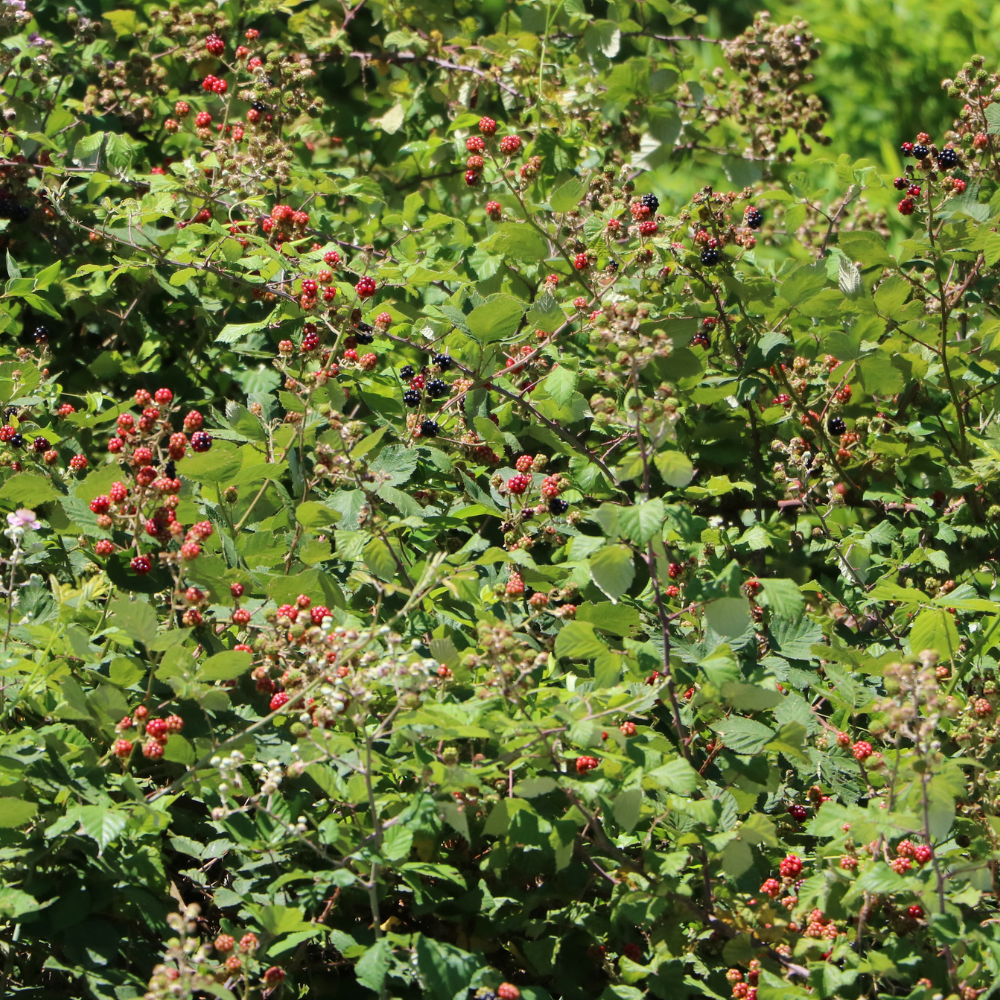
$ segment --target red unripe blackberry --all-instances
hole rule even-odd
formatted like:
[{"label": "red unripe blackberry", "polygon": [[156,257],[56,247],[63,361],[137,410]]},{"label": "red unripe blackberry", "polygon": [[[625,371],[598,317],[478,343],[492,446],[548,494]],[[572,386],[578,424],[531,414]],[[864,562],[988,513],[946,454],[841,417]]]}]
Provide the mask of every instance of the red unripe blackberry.
[{"label": "red unripe blackberry", "polygon": [[205,128],[212,122],[212,117],[210,113],[204,111],[197,113],[195,120],[196,127]]},{"label": "red unripe blackberry", "polygon": [[931,860],[933,852],[930,846],[925,844],[921,844],[915,846],[914,853],[914,859],[920,866]]},{"label": "red unripe blackberry", "polygon": [[484,161],[482,156],[477,154],[468,157],[466,166],[469,171],[474,171],[478,172],[482,170],[484,166]]},{"label": "red unripe blackberry", "polygon": [[898,203],[897,208],[901,215],[908,216],[912,214],[915,209],[915,203],[910,197],[901,199]]},{"label": "red unripe blackberry", "polygon": [[234,651],[238,651],[243,652],[252,653],[252,647],[246,644],[242,643],[237,644],[233,647]]},{"label": "red unripe blackberry", "polygon": [[146,555],[137,555],[131,559],[131,568],[136,574],[144,575],[150,572],[152,568],[151,560]]},{"label": "red unripe blackberry", "polygon": [[375,279],[370,276],[362,276],[355,285],[355,290],[359,297],[363,299],[371,297],[375,293],[377,286]]},{"label": "red unripe blackberry", "polygon": [[318,290],[318,286],[316,281],[311,279],[304,279],[302,282],[302,292],[305,294],[315,296]]},{"label": "red unripe blackberry", "polygon": [[241,960],[237,955],[231,955],[226,959],[225,966],[226,970],[231,973],[235,973],[240,971],[242,965]]},{"label": "red unripe blackberry", "polygon": [[853,871],[857,869],[858,865],[858,861],[857,857],[850,855],[846,855],[840,859],[840,868],[846,871]]},{"label": "red unripe blackberry", "polygon": [[205,43],[206,49],[214,56],[218,57],[222,55],[225,49],[225,43],[222,38],[214,32],[207,36]]},{"label": "red unripe blackberry", "polygon": [[517,571],[511,571],[508,581],[506,585],[505,591],[508,596],[518,596],[523,594],[525,589],[523,579]]},{"label": "red unripe blackberry", "polygon": [[805,820],[808,815],[808,811],[806,807],[800,804],[793,804],[789,806],[787,811],[792,818],[800,822]]},{"label": "red unripe blackberry", "polygon": [[145,705],[140,705],[132,712],[134,719],[141,721],[145,719],[148,715],[148,709]]},{"label": "red unripe blackberry", "polygon": [[874,751],[872,745],[866,741],[857,741],[852,748],[852,753],[858,761],[862,762],[869,758]]},{"label": "red unripe blackberry", "polygon": [[890,867],[898,874],[903,875],[912,869],[912,862],[909,858],[901,857],[897,857],[890,862]]},{"label": "red unripe blackberry", "polygon": [[201,547],[195,542],[185,542],[180,549],[181,558],[186,561],[190,561],[195,559],[201,554]]},{"label": "red unripe blackberry", "polygon": [[224,953],[232,950],[235,944],[234,938],[228,934],[219,934],[214,941],[214,947],[219,952]]},{"label": "red unripe blackberry", "polygon": [[99,495],[90,501],[89,507],[92,512],[96,514],[106,513],[109,509],[111,504],[111,498],[105,495]]},{"label": "red unripe blackberry", "polygon": [[325,263],[331,266],[335,266],[340,262],[341,258],[338,252],[334,250],[325,252],[323,259]]},{"label": "red unripe blackberry", "polygon": [[269,703],[271,711],[276,711],[282,708],[289,700],[289,695],[285,691],[281,691],[274,694]]},{"label": "red unripe blackberry", "polygon": [[95,553],[100,556],[105,557],[110,556],[114,551],[114,546],[113,542],[107,539],[100,539],[95,544]]},{"label": "red unripe blackberry", "polygon": [[114,455],[122,450],[124,446],[124,441],[118,437],[114,437],[108,440],[107,450]]},{"label": "red unripe blackberry", "polygon": [[521,147],[521,140],[519,136],[514,135],[504,136],[500,143],[500,152],[506,155],[511,155],[517,152]]},{"label": "red unripe blackberry", "polygon": [[655,234],[658,230],[658,224],[652,220],[641,222],[638,227],[641,235],[650,235]]},{"label": "red unripe blackberry", "polygon": [[496,131],[497,125],[496,121],[491,118],[485,116],[480,119],[478,126],[479,130],[483,136],[493,136]]},{"label": "red unripe blackberry", "polygon": [[627,721],[620,725],[620,730],[626,737],[630,737],[634,735],[636,731],[635,722]]},{"label": "red unripe blackberry", "polygon": [[509,479],[507,485],[510,492],[517,495],[523,494],[531,484],[532,481],[530,476],[522,474],[518,474]]},{"label": "red unripe blackberry", "polygon": [[231,583],[230,590],[231,594],[234,598],[238,598],[242,596],[244,592],[244,587],[240,582]]},{"label": "red unripe blackberry", "polygon": [[348,348],[348,349],[344,351],[343,360],[349,362],[357,362],[358,358],[357,351],[352,348]]},{"label": "red unripe blackberry", "polygon": [[198,587],[190,586],[185,592],[185,599],[188,603],[195,604],[199,603],[205,598],[203,593]]},{"label": "red unripe blackberry", "polygon": [[303,338],[301,346],[302,351],[306,352],[310,352],[315,350],[319,347],[320,341],[318,334],[314,333],[310,333]]},{"label": "red unripe blackberry", "polygon": [[526,454],[518,457],[515,466],[518,472],[526,473],[532,469],[533,463],[533,456]]},{"label": "red unripe blackberry", "polygon": [[779,868],[780,874],[784,877],[794,877],[799,875],[802,870],[802,861],[796,854],[788,854],[781,862]]},{"label": "red unripe blackberry", "polygon": [[244,609],[236,609],[232,615],[232,620],[234,624],[241,626],[248,624],[251,618],[250,612]]},{"label": "red unripe blackberry", "polygon": [[917,904],[911,904],[908,908],[907,913],[912,919],[919,920],[924,916],[923,908]]},{"label": "red unripe blackberry", "polygon": [[323,619],[330,616],[330,611],[328,607],[321,605],[319,605],[312,608],[310,612],[311,621],[314,625],[318,625],[322,624]]},{"label": "red unripe blackberry", "polygon": [[263,975],[263,979],[266,985],[272,987],[276,986],[284,981],[286,974],[284,970],[276,966],[272,966],[265,971]]},{"label": "red unripe blackberry", "polygon": [[190,106],[187,101],[180,100],[175,103],[174,112],[177,118],[182,119],[186,117],[190,112]]},{"label": "red unripe blackberry", "polygon": [[907,195],[913,198],[918,198],[921,194],[921,187],[916,184],[911,184],[907,189]]},{"label": "red unripe blackberry", "polygon": [[150,740],[143,744],[142,752],[145,757],[153,760],[161,758],[164,752],[163,745],[155,740]]},{"label": "red unripe blackberry", "polygon": [[973,706],[974,711],[977,716],[984,717],[990,715],[992,712],[992,707],[987,699],[983,698],[979,698],[974,701]]},{"label": "red unripe blackberry", "polygon": [[297,619],[299,612],[297,608],[289,604],[284,604],[278,608],[277,615],[279,619],[283,617],[287,618],[294,623]]},{"label": "red unripe blackberry", "polygon": [[578,270],[586,270],[590,265],[590,259],[586,253],[577,253],[573,259],[574,267]]},{"label": "red unripe blackberry", "polygon": [[466,148],[468,152],[473,153],[482,152],[485,148],[485,141],[479,136],[471,136],[466,139]]},{"label": "red unripe blackberry", "polygon": [[582,756],[577,758],[575,763],[576,769],[579,774],[584,774],[591,770],[596,769],[599,765],[599,761],[595,758],[588,756]]},{"label": "red unripe blackberry", "polygon": [[518,1000],[521,994],[518,988],[512,984],[504,982],[497,988],[496,995],[499,1000]]},{"label": "red unripe blackberry", "polygon": [[58,416],[65,418],[77,411],[72,404],[64,403],[58,408],[57,412]]},{"label": "red unripe blackberry", "polygon": [[212,536],[214,529],[210,521],[202,521],[194,524],[188,532],[188,538],[195,540],[203,540]]},{"label": "red unripe blackberry", "polygon": [[666,596],[671,597],[677,597],[680,592],[679,587],[675,585],[668,585],[664,590]]},{"label": "red unripe blackberry", "polygon": [[905,839],[898,844],[896,851],[898,856],[911,858],[915,857],[916,848],[912,841]]},{"label": "red unripe blackberry", "polygon": [[465,176],[466,184],[471,187],[479,185],[480,175],[477,171],[471,169],[466,171]]},{"label": "red unripe blackberry", "polygon": [[156,739],[159,739],[167,734],[167,725],[164,719],[155,718],[149,720],[146,725],[146,734]]},{"label": "red unripe blackberry", "polygon": [[528,600],[528,602],[531,607],[537,610],[547,607],[549,600],[547,595],[540,592],[535,592]]},{"label": "red unripe blackberry", "polygon": [[168,388],[158,388],[154,394],[153,398],[157,404],[168,405],[173,401],[174,396],[172,391]]},{"label": "red unripe blackberry", "polygon": [[363,370],[369,371],[373,370],[377,365],[377,355],[370,352],[360,356],[358,363]]},{"label": "red unripe blackberry", "polygon": [[502,207],[499,202],[492,200],[486,203],[485,209],[487,216],[495,221],[500,219],[502,212]]},{"label": "red unripe blackberry", "polygon": [[133,748],[132,742],[124,739],[119,739],[114,742],[112,750],[115,756],[121,759],[127,758],[131,755]]}]

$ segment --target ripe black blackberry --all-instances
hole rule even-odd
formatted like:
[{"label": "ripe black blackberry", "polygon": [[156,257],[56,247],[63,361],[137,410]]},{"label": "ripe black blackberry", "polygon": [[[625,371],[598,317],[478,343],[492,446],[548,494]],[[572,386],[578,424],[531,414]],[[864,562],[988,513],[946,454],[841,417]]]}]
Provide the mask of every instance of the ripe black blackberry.
[{"label": "ripe black blackberry", "polygon": [[959,161],[958,152],[953,148],[947,147],[938,152],[938,164],[943,169],[948,169],[957,166]]},{"label": "ripe black blackberry", "polygon": [[646,193],[639,200],[641,205],[648,207],[651,215],[657,212],[659,205],[658,197],[651,193]]},{"label": "ripe black blackberry", "polygon": [[921,144],[916,144],[913,148],[913,155],[916,159],[921,160],[925,159],[928,155],[929,151],[927,147]]},{"label": "ripe black blackberry", "polygon": [[453,367],[454,361],[448,354],[436,354],[433,358],[433,362],[441,371],[448,371]]},{"label": "ripe black blackberry", "polygon": [[698,331],[693,337],[692,342],[695,346],[700,346],[706,349],[710,348],[710,338],[703,332]]},{"label": "ripe black blackberry", "polygon": [[403,400],[406,405],[412,407],[419,406],[421,399],[421,394],[419,391],[412,389],[407,389],[403,395]]},{"label": "ripe black blackberry", "polygon": [[250,105],[254,110],[260,113],[266,113],[269,109],[268,105],[261,101],[255,101]]},{"label": "ripe black blackberry", "polygon": [[846,424],[842,417],[837,416],[833,416],[828,419],[827,426],[828,432],[832,435],[838,437],[846,431]]},{"label": "ripe black blackberry", "polygon": [[365,345],[370,345],[374,340],[374,336],[370,333],[358,332],[354,335],[358,344]]},{"label": "ripe black blackberry", "polygon": [[753,208],[748,210],[745,216],[745,221],[747,226],[752,229],[759,229],[764,221],[764,215],[758,208]]},{"label": "ripe black blackberry", "polygon": [[605,269],[607,273],[612,274],[616,273],[619,267],[618,262],[614,260],[610,260],[607,265]]},{"label": "ripe black blackberry", "polygon": [[896,177],[893,182],[894,186],[898,190],[902,190],[906,189],[909,185],[909,179],[905,177]]},{"label": "ripe black blackberry", "polygon": [[700,259],[702,264],[706,266],[712,266],[718,263],[720,258],[720,254],[717,248],[709,247],[701,251]]},{"label": "ripe black blackberry", "polygon": [[11,447],[17,449],[21,448],[24,442],[23,435],[16,433],[11,436],[8,442]]},{"label": "ripe black blackberry", "polygon": [[401,379],[405,381],[409,381],[413,378],[415,373],[414,368],[410,365],[405,365],[400,370],[399,374]]},{"label": "ripe black blackberry", "polygon": [[435,421],[428,419],[421,422],[420,428],[421,436],[426,437],[437,437],[439,430],[439,426]]},{"label": "ripe black blackberry", "polygon": [[447,384],[442,379],[431,379],[426,386],[426,390],[429,397],[433,399],[439,398],[447,394],[448,390]]},{"label": "ripe black blackberry", "polygon": [[569,504],[567,501],[557,497],[549,500],[548,507],[549,512],[554,515],[560,515],[565,513],[569,509]]}]

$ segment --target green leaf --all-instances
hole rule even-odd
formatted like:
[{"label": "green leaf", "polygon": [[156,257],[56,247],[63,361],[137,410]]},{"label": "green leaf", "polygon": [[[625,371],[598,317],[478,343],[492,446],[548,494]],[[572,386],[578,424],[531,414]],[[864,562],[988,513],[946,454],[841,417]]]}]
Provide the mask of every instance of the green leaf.
[{"label": "green leaf", "polygon": [[381,992],[392,958],[391,947],[388,938],[383,937],[370,947],[366,951],[355,967],[355,975],[359,984],[377,994]]},{"label": "green leaf", "polygon": [[464,1000],[474,976],[481,966],[480,961],[468,953],[447,943],[441,942],[422,934],[417,934],[415,949],[417,968],[425,988],[426,995],[441,1000]]},{"label": "green leaf", "polygon": [[596,603],[587,602],[577,607],[576,621],[590,622],[596,629],[622,637],[631,636],[637,631],[641,623],[641,616],[637,609],[621,603],[613,604],[609,602]]},{"label": "green leaf", "polygon": [[722,737],[725,747],[735,753],[749,755],[760,753],[774,737],[774,731],[764,724],[738,716],[733,716],[721,722],[713,724],[709,727]]},{"label": "green leaf", "polygon": [[662,500],[655,498],[654,499],[630,506],[620,508],[618,512],[618,526],[628,539],[642,547],[662,532],[665,519],[665,508]]},{"label": "green leaf", "polygon": [[936,650],[942,658],[951,659],[957,654],[960,638],[954,618],[946,608],[936,608],[923,610],[914,621],[909,637],[910,648],[913,653],[918,654],[926,649]]},{"label": "green leaf", "polygon": [[749,629],[751,621],[748,602],[743,598],[721,598],[708,603],[705,608],[705,618],[707,626],[721,636],[729,638],[736,638],[741,636]]},{"label": "green leaf", "polygon": [[589,559],[591,577],[600,590],[614,603],[627,592],[633,581],[635,574],[632,551],[626,545],[606,545]]},{"label": "green leaf", "polygon": [[801,264],[792,271],[779,288],[779,293],[791,306],[799,305],[811,298],[825,287],[827,280],[826,261],[820,261],[814,264]]},{"label": "green leaf", "polygon": [[882,397],[894,395],[902,390],[904,386],[904,378],[902,372],[892,364],[891,359],[885,354],[880,351],[862,358],[858,366],[862,382],[867,393]]},{"label": "green leaf", "polygon": [[234,679],[242,675],[251,667],[253,659],[252,654],[244,651],[228,650],[209,657],[200,663],[197,676],[200,681],[222,681]]},{"label": "green leaf", "polygon": [[629,833],[636,827],[640,818],[643,799],[643,792],[641,788],[632,788],[619,793],[614,800],[612,813],[617,824]]},{"label": "green leaf", "polygon": [[100,806],[91,805],[79,807],[77,814],[83,832],[98,844],[101,852],[126,830],[128,823],[128,816],[123,810],[105,805]]},{"label": "green leaf", "polygon": [[841,232],[838,237],[838,244],[845,254],[853,261],[857,261],[864,267],[883,266],[895,266],[895,261],[885,248],[885,242],[883,238],[875,233],[867,230],[855,230],[847,232]]},{"label": "green leaf", "polygon": [[763,579],[762,603],[767,606],[776,614],[793,621],[798,620],[803,612],[805,604],[802,592],[794,581],[787,579]]},{"label": "green leaf", "polygon": [[45,503],[59,499],[60,495],[55,489],[50,479],[44,476],[28,473],[19,473],[7,480],[0,489],[0,499],[6,507],[17,508],[22,507],[35,508]]},{"label": "green leaf", "polygon": [[577,376],[575,372],[563,365],[553,368],[542,384],[552,399],[556,401],[561,407],[568,404],[576,391],[577,383]]},{"label": "green leaf", "polygon": [[500,224],[494,234],[482,247],[488,252],[498,253],[506,257],[529,262],[541,262],[549,257],[549,242],[528,223],[517,223],[509,222]]},{"label": "green leaf", "polygon": [[208,452],[193,453],[176,463],[177,475],[202,483],[227,483],[239,470],[242,464],[242,458],[238,447],[231,442],[216,439]]},{"label": "green leaf", "polygon": [[690,483],[694,475],[694,469],[692,463],[681,451],[669,450],[660,452],[654,456],[653,462],[664,482],[669,486],[676,488],[683,488]]},{"label": "green leaf", "polygon": [[387,543],[380,538],[375,537],[365,546],[363,555],[365,564],[373,576],[386,582],[394,580],[398,573],[397,564]]},{"label": "green leaf", "polygon": [[192,744],[180,734],[171,734],[164,747],[163,760],[190,766],[195,763],[196,755]]},{"label": "green leaf", "polygon": [[109,617],[113,624],[120,628],[131,638],[148,646],[153,642],[157,634],[157,618],[155,610],[149,603],[139,600],[129,602],[121,599],[112,602],[109,611]]},{"label": "green leaf", "polygon": [[564,213],[576,208],[586,191],[586,184],[578,178],[571,178],[555,190],[550,197],[549,201],[552,211],[558,213]]},{"label": "green leaf", "polygon": [[494,296],[485,304],[477,307],[465,318],[471,335],[484,344],[510,337],[517,329],[525,308],[525,302],[510,295],[503,294]]},{"label": "green leaf", "polygon": [[570,621],[557,633],[554,649],[556,656],[574,659],[592,659],[606,652],[609,647],[597,636],[593,625],[588,622],[580,621]]},{"label": "green leaf", "polygon": [[34,817],[38,808],[36,804],[16,798],[2,797],[0,801],[0,828],[11,829],[22,826]]}]

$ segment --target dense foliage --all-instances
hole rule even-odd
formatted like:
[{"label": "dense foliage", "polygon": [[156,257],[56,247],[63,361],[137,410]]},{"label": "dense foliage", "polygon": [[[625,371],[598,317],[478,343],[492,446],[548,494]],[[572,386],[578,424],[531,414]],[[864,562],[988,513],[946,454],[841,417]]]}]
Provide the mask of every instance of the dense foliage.
[{"label": "dense foliage", "polygon": [[[1000,79],[955,28],[958,4],[893,6],[922,26],[917,52],[946,36],[957,61],[941,74],[913,61],[906,94],[934,93],[925,119],[901,134],[883,98],[851,102],[844,69],[889,43],[847,3],[827,62],[823,34],[778,7],[739,29],[670,0],[425,4],[156,3],[105,10],[3,2],[0,228],[7,279],[0,307],[0,506],[6,519],[0,570],[0,995],[39,998],[296,997],[572,1000],[978,997],[1000,979],[997,558],[1000,529]],[[882,151],[899,176],[858,155]]]}]

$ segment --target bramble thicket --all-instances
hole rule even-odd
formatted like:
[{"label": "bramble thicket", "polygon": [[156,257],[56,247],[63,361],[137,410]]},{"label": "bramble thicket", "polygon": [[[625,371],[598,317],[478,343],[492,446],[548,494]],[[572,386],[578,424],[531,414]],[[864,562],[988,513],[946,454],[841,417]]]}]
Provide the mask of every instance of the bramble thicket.
[{"label": "bramble thicket", "polygon": [[[0,995],[27,998],[531,1000],[987,998],[1000,978],[1000,679],[1000,82],[983,5],[897,3],[867,42],[864,5],[775,4],[771,15],[658,0],[244,2],[100,5],[6,0],[0,6],[0,255],[4,263],[0,350]],[[877,84],[900,37],[865,51],[896,17],[915,38],[890,91]]]}]

